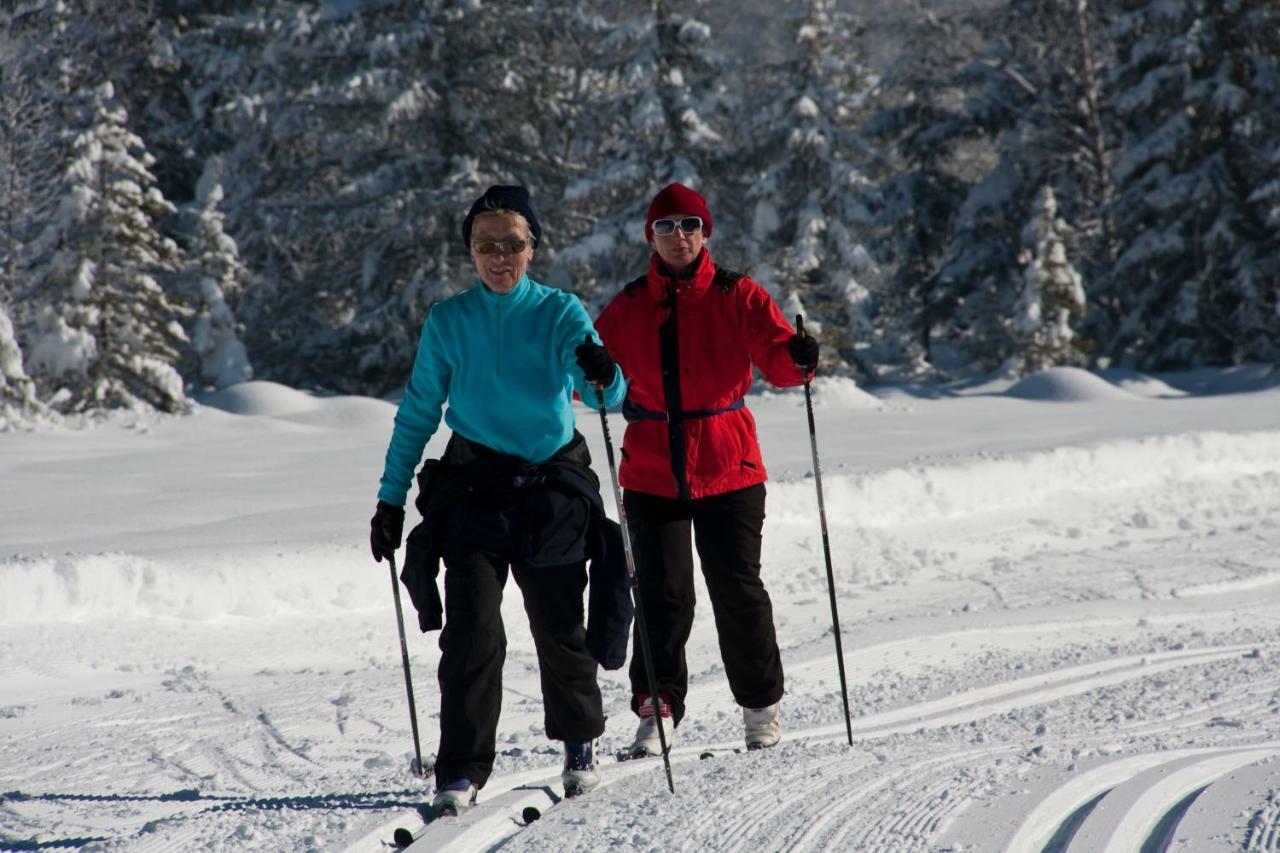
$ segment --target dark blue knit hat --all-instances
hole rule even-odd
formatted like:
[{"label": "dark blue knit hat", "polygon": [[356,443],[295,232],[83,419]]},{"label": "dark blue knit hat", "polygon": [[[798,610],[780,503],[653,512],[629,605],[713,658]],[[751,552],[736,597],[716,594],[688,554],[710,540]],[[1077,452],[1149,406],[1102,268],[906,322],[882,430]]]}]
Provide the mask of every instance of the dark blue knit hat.
[{"label": "dark blue knit hat", "polygon": [[528,191],[524,186],[504,185],[495,185],[488,188],[482,196],[475,201],[463,222],[462,231],[465,246],[470,249],[473,222],[477,215],[489,210],[508,210],[521,214],[527,222],[535,248],[540,243],[541,228],[531,205]]}]

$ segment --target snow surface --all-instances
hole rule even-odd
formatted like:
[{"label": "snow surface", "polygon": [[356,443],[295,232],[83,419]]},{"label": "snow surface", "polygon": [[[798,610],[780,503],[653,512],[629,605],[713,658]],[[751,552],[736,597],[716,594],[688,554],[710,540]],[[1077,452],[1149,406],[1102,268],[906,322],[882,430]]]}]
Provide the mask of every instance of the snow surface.
[{"label": "snow surface", "polygon": [[[771,474],[763,573],[774,602],[787,679],[783,743],[769,751],[741,754],[741,718],[727,691],[704,590],[689,653],[692,680],[688,718],[675,735],[673,797],[657,760],[602,764],[602,788],[559,805],[528,828],[501,804],[522,791],[558,795],[559,751],[543,737],[536,659],[515,585],[504,603],[510,645],[495,775],[480,797],[494,808],[436,822],[419,848],[461,850],[710,850],[1043,851],[1276,849],[1280,820],[1280,385],[1269,367],[1158,376],[1116,375],[1125,389],[1076,370],[950,389],[860,389],[834,378],[815,383],[817,430],[852,713],[853,746],[846,743],[803,393],[769,391],[750,398]],[[74,845],[96,850],[386,850],[394,827],[411,823],[429,792],[407,769],[413,753],[388,570],[370,560],[365,538],[395,407],[378,399],[314,396],[262,381],[208,395],[190,418],[128,416],[91,428],[0,435],[0,848],[25,850]],[[436,638],[416,633],[408,635],[424,754],[436,747]],[[600,674],[609,721],[599,752],[609,755],[633,733],[624,677]],[[583,408],[577,417],[607,483],[599,419]],[[697,758],[708,745],[725,749],[710,761]]]}]

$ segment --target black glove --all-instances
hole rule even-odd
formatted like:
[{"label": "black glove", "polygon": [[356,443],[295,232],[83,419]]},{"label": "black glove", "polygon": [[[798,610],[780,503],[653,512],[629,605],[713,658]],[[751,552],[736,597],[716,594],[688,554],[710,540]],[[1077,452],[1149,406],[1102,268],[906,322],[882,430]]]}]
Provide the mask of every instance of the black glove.
[{"label": "black glove", "polygon": [[371,520],[371,534],[370,538],[372,555],[380,563],[384,557],[390,559],[395,551],[401,544],[405,514],[404,509],[379,500],[374,516]]},{"label": "black glove", "polygon": [[606,348],[589,340],[578,346],[575,350],[575,354],[578,365],[581,369],[587,382],[594,385],[598,384],[607,386],[612,383],[615,375],[615,362]]},{"label": "black glove", "polygon": [[820,348],[817,339],[805,335],[795,334],[788,340],[788,351],[795,365],[807,373],[811,373],[815,371],[818,365]]}]

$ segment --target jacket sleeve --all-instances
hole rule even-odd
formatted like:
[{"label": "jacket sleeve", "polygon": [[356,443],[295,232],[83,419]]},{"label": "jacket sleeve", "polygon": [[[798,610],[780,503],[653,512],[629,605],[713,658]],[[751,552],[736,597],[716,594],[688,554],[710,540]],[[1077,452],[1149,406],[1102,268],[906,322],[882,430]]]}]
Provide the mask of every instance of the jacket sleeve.
[{"label": "jacket sleeve", "polygon": [[[589,335],[594,342],[601,344],[601,340],[581,303],[576,297],[568,296],[566,310],[562,313],[559,333],[561,352],[561,361],[567,374],[572,378],[574,389],[586,405],[594,409],[599,406],[594,386],[587,383],[577,362],[575,350]],[[626,384],[620,368],[615,364],[613,380],[604,388],[604,401],[606,408],[613,409],[620,405],[626,394]]]},{"label": "jacket sleeve", "polygon": [[451,373],[441,340],[439,312],[433,309],[424,325],[411,375],[395,417],[393,432],[386,455],[378,499],[397,506],[404,506],[414,471],[421,460],[424,448],[438,427],[449,388]]},{"label": "jacket sleeve", "polygon": [[743,278],[739,285],[742,331],[753,364],[758,367],[769,382],[778,387],[791,387],[803,384],[805,377],[803,372],[794,362],[789,353],[788,342],[795,332],[774,300],[762,286],[749,278]]}]

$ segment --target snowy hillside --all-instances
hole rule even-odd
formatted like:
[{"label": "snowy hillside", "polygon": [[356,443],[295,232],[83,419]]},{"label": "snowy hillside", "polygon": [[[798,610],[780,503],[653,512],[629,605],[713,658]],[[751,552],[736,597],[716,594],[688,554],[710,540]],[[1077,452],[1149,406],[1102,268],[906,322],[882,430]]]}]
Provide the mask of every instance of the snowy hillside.
[{"label": "snowy hillside", "polygon": [[[817,382],[816,413],[853,718],[853,747],[845,740],[803,398],[798,391],[751,397],[770,474],[764,577],[775,603],[787,681],[783,743],[771,751],[738,754],[742,724],[725,685],[708,608],[701,606],[690,649],[689,715],[675,736],[675,795],[668,794],[660,761],[603,764],[604,787],[557,807],[527,829],[508,805],[558,779],[559,752],[542,737],[536,661],[515,585],[504,603],[510,645],[497,771],[480,798],[495,807],[433,823],[419,849],[551,851],[617,849],[664,850],[1084,851],[1276,849],[1280,807],[1280,378],[1264,368],[1158,376],[1061,370],[949,392],[894,387],[870,394],[838,379]],[[412,746],[387,569],[368,557],[367,530],[394,406],[368,397],[316,397],[268,383],[244,383],[205,399],[191,418],[123,418],[94,430],[4,434],[0,446],[0,850],[382,850],[430,793],[407,772]],[[435,637],[409,635],[424,753],[436,749]],[[600,674],[609,719],[602,754],[626,743],[635,727],[620,673]],[[579,423],[607,480],[599,420],[580,408]]]}]

